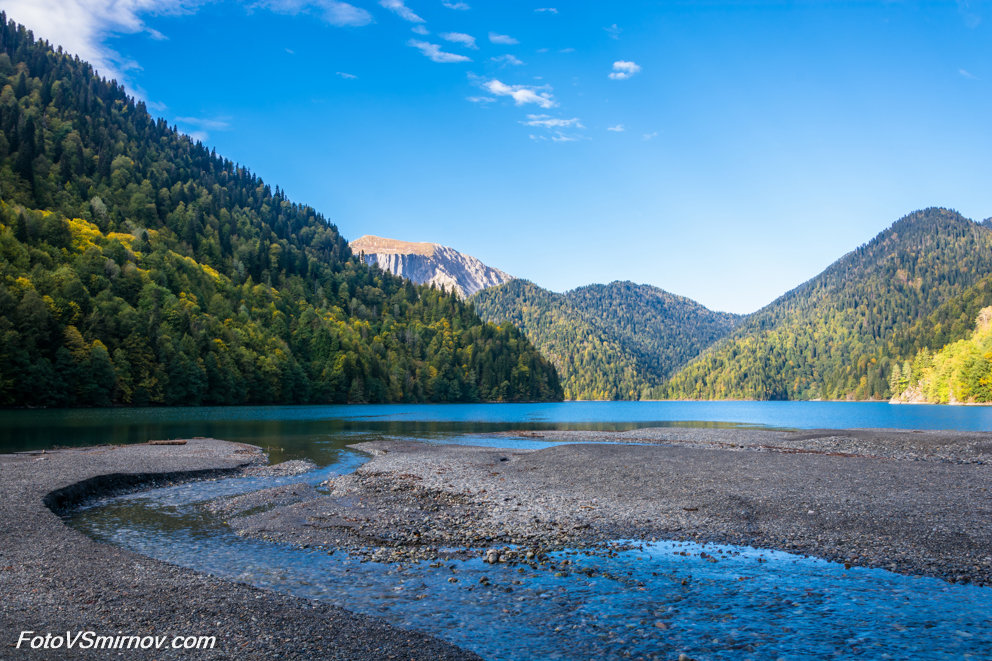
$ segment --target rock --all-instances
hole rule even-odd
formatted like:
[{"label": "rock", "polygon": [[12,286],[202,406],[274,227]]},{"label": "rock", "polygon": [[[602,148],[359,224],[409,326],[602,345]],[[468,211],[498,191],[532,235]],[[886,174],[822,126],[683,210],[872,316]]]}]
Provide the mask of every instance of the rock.
[{"label": "rock", "polygon": [[350,243],[355,255],[363,254],[365,263],[377,264],[383,269],[419,284],[432,284],[454,292],[463,299],[483,289],[499,285],[514,279],[509,274],[488,266],[476,258],[442,245],[431,243],[414,243],[373,236],[363,236]]}]

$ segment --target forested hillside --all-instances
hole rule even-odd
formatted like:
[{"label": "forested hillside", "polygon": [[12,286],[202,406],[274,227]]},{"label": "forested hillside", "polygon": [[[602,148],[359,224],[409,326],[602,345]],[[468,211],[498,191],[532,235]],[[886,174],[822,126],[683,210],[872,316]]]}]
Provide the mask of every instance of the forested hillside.
[{"label": "forested hillside", "polygon": [[556,367],[567,399],[637,399],[650,383],[645,381],[643,368],[637,364],[633,356],[603,329],[583,317],[582,313],[563,295],[543,289],[526,280],[517,279],[503,285],[483,290],[470,299],[483,319],[512,323],[523,330],[527,336]]},{"label": "forested hillside", "polygon": [[456,297],[410,283],[355,260],[335,227],[310,207],[294,203],[244,168],[222,158],[148,114],[143,103],[134,103],[119,85],[98,78],[88,64],[49,47],[0,13],[0,298],[0,406],[37,406],[422,401],[532,400],[562,397],[555,370],[513,326],[485,324]]},{"label": "forested hillside", "polygon": [[976,318],[981,310],[992,305],[992,276],[987,276],[945,302],[934,311],[917,321],[909,327],[894,333],[888,343],[887,355],[894,359],[912,359],[923,347],[935,351],[958,340],[970,337],[974,331]]},{"label": "forested hillside", "polygon": [[987,305],[989,284],[986,278],[992,271],[992,231],[987,227],[971,221],[948,209],[931,208],[906,216],[865,245],[840,259],[818,276],[791,291],[747,319],[740,328],[679,371],[659,394],[675,398],[712,399],[790,399],[889,398],[892,366],[916,354],[920,348],[958,338],[971,326],[977,308]]},{"label": "forested hillside", "polygon": [[471,299],[482,317],[492,321],[509,321],[520,327],[531,340],[558,368],[567,397],[578,399],[639,399],[663,382],[666,377],[714,341],[729,333],[739,318],[735,315],[710,311],[697,303],[654,287],[626,282],[587,286],[561,294],[545,290],[529,282],[517,280],[481,292]]},{"label": "forested hillside", "polygon": [[593,320],[619,341],[649,373],[654,381],[665,379],[711,344],[731,332],[742,316],[712,311],[690,299],[672,294],[656,287],[625,281],[618,281],[606,285],[596,284],[581,287],[564,293],[567,300],[580,310],[585,318]]},{"label": "forested hillside", "polygon": [[975,328],[969,337],[953,342],[934,352],[926,348],[920,350],[914,358],[893,366],[890,382],[895,401],[909,402],[952,403],[992,403],[992,306],[981,309],[975,320]]}]

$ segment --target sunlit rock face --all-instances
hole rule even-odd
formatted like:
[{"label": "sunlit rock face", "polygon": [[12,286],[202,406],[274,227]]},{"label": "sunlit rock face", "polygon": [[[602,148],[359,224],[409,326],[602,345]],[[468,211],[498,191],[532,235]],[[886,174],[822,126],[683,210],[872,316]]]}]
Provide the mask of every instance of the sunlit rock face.
[{"label": "sunlit rock face", "polygon": [[510,274],[488,266],[476,258],[462,253],[452,248],[433,243],[411,242],[366,235],[350,243],[353,254],[362,256],[366,263],[377,264],[385,270],[420,284],[433,284],[448,291],[454,290],[459,297],[464,299],[484,289],[502,284],[514,279]]}]

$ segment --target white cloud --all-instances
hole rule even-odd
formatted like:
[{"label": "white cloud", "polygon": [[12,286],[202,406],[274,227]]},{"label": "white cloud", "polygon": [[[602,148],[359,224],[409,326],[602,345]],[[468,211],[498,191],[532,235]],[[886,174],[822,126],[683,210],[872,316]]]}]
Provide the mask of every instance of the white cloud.
[{"label": "white cloud", "polygon": [[527,120],[519,122],[526,126],[547,130],[547,134],[541,135],[530,134],[531,140],[540,140],[556,142],[575,142],[586,137],[573,131],[586,128],[578,118],[560,118],[545,114],[527,114]]},{"label": "white cloud", "polygon": [[464,2],[452,2],[448,0],[443,0],[442,5],[448,9],[464,11],[470,9],[470,6]]},{"label": "white cloud", "polygon": [[568,135],[561,133],[556,133],[550,136],[542,135],[529,134],[529,139],[536,141],[549,141],[557,143],[563,143],[574,142],[580,140],[580,136]]},{"label": "white cloud", "polygon": [[175,122],[180,128],[184,132],[194,140],[205,143],[209,138],[209,131],[226,130],[230,129],[230,123],[229,118],[222,117],[212,118],[188,117],[176,117]]},{"label": "white cloud", "polygon": [[518,40],[508,35],[504,35],[493,32],[489,32],[488,36],[491,43],[503,45],[515,45],[519,43]]},{"label": "white cloud", "polygon": [[660,134],[656,131],[650,133],[646,133],[642,135],[642,139],[645,141],[649,141],[657,137]]},{"label": "white cloud", "polygon": [[[107,45],[108,38],[120,34],[145,34],[154,39],[163,39],[167,37],[144,23],[146,16],[173,15],[195,12],[206,0],[4,0],[4,7],[8,18],[21,23],[33,31],[36,37],[42,38],[87,61],[102,75],[127,85],[125,71],[138,68],[137,63],[125,59]],[[372,21],[371,13],[347,3],[335,0],[261,0],[247,6],[261,8],[282,13],[313,12],[329,23],[336,26],[364,26]],[[133,95],[135,90],[128,88]]]},{"label": "white cloud", "polygon": [[612,24],[612,25],[604,29],[612,39],[619,39],[622,29],[616,24]]},{"label": "white cloud", "polygon": [[624,132],[625,128],[623,124],[618,124],[614,126],[607,127],[607,131],[616,132]]},{"label": "white cloud", "polygon": [[248,7],[264,8],[275,12],[287,14],[314,13],[330,24],[339,27],[358,27],[366,25],[372,22],[372,15],[365,10],[345,2],[334,0],[257,0]]},{"label": "white cloud", "polygon": [[491,103],[496,101],[496,99],[492,97],[480,96],[472,96],[465,99],[470,102],[480,104],[486,104]]},{"label": "white cloud", "polygon": [[461,44],[469,48],[476,49],[477,47],[475,38],[473,36],[463,33],[453,32],[449,32],[438,35],[443,39],[450,42]]},{"label": "white cloud", "polygon": [[973,80],[978,80],[978,77],[965,69],[961,68],[958,72],[962,77]]},{"label": "white cloud", "polygon": [[981,24],[982,18],[980,15],[972,11],[970,0],[957,0],[958,11],[962,18],[966,27],[970,29],[976,28]]},{"label": "white cloud", "polygon": [[625,61],[621,60],[613,63],[613,72],[609,74],[609,78],[615,80],[626,80],[641,71],[641,67],[632,61]]},{"label": "white cloud", "polygon": [[417,24],[411,27],[411,31],[418,35],[425,36],[430,34],[430,31],[422,24]]},{"label": "white cloud", "polygon": [[558,14],[558,9],[551,7],[546,7],[544,8],[536,8],[534,13],[543,13]]},{"label": "white cloud", "polygon": [[416,48],[433,61],[439,63],[454,63],[471,61],[471,59],[463,55],[445,52],[441,50],[439,45],[417,40],[410,40],[408,43],[409,46]]},{"label": "white cloud", "polygon": [[201,129],[208,130],[225,130],[230,128],[230,122],[229,118],[217,117],[219,118],[208,118],[190,117],[176,117],[175,120],[177,123],[195,126]]},{"label": "white cloud", "polygon": [[547,128],[585,128],[578,118],[565,119],[561,118],[557,118],[544,114],[528,114],[526,121],[520,122],[527,126]]},{"label": "white cloud", "polygon": [[97,0],[6,0],[3,6],[8,18],[17,21],[33,31],[36,37],[45,39],[69,52],[77,55],[91,64],[104,76],[124,81],[123,71],[135,66],[103,43],[110,35],[145,33],[151,36],[157,34],[145,25],[141,14],[181,13],[195,7],[195,3],[182,0],[126,0],[110,3]]},{"label": "white cloud", "polygon": [[516,105],[535,104],[545,109],[557,106],[550,93],[542,90],[549,89],[522,85],[508,85],[496,79],[484,83],[483,87],[496,96],[508,96],[512,98]]},{"label": "white cloud", "polygon": [[325,7],[325,20],[333,25],[340,26],[351,26],[358,27],[366,25],[372,22],[372,17],[370,13],[363,9],[344,2],[325,2],[317,3]]},{"label": "white cloud", "polygon": [[417,23],[424,23],[424,19],[419,16],[411,10],[405,5],[403,0],[380,0],[379,4],[383,7],[395,13],[403,19],[410,22]]},{"label": "white cloud", "polygon": [[336,75],[344,79],[349,80],[353,80],[359,78],[355,75],[347,72],[337,71]]},{"label": "white cloud", "polygon": [[493,62],[505,65],[519,66],[525,63],[510,53],[490,58]]}]

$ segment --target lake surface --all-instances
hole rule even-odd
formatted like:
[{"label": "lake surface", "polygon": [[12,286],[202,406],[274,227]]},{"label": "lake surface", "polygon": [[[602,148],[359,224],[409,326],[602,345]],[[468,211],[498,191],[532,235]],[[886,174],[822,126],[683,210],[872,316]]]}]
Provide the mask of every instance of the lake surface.
[{"label": "lake surface", "polygon": [[651,426],[750,426],[779,428],[870,427],[874,428],[992,430],[992,407],[896,406],[880,403],[738,402],[589,403],[479,405],[214,408],[0,412],[0,441],[6,449],[135,442],[172,437],[211,436],[267,446],[274,461],[307,456],[322,468],[302,476],[274,478],[237,478],[193,483],[104,500],[76,513],[69,523],[97,539],[200,571],[381,616],[396,625],[429,632],[492,659],[674,659],[682,652],[698,659],[939,659],[992,659],[992,589],[856,568],[770,550],[673,542],[637,542],[635,547],[605,556],[565,550],[574,570],[561,573],[483,563],[480,559],[390,564],[239,537],[199,504],[212,498],[298,481],[314,484],[357,468],[368,458],[345,447],[350,443],[384,438],[531,448],[547,447],[547,442],[493,433],[527,429],[628,429]]},{"label": "lake surface", "polygon": [[222,407],[114,409],[28,410],[0,411],[0,452],[108,443],[125,444],[157,439],[205,436],[252,443],[273,449],[273,460],[309,455],[312,444],[343,434],[363,433],[431,435],[435,434],[556,429],[624,430],[642,427],[684,425],[709,426],[735,425],[800,429],[827,428],[866,428],[992,430],[992,406],[891,405],[887,403],[839,402],[664,402],[575,402],[540,404],[473,404]]}]

